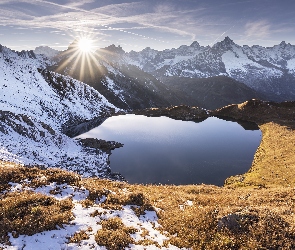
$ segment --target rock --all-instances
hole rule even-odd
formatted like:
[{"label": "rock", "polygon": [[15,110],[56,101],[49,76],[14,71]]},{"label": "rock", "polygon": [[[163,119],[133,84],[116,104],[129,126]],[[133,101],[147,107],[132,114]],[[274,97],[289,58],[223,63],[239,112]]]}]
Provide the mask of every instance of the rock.
[{"label": "rock", "polygon": [[106,141],[101,139],[91,138],[87,138],[83,139],[78,139],[79,142],[85,147],[99,149],[105,152],[110,153],[110,151],[115,149],[116,148],[124,147],[123,146],[124,144],[118,142],[112,141]]},{"label": "rock", "polygon": [[206,110],[198,107],[192,107],[184,105],[179,105],[181,106],[175,106],[164,108],[154,108],[138,110],[135,110],[131,112],[132,114],[149,116],[150,117],[156,117],[165,116],[174,119],[178,120],[191,121],[195,121],[197,122],[202,121],[208,117],[209,116]]},{"label": "rock", "polygon": [[219,219],[217,227],[218,227],[218,230],[227,229],[232,232],[247,232],[252,224],[257,223],[259,219],[258,217],[258,213],[255,211],[241,210],[243,211],[236,212],[232,214],[229,214]]}]

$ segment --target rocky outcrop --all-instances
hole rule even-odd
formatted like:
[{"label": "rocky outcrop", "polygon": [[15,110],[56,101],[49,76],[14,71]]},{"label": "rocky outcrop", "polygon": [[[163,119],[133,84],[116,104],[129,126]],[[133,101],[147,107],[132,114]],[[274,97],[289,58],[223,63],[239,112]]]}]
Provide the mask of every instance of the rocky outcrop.
[{"label": "rocky outcrop", "polygon": [[294,122],[295,118],[295,101],[283,102],[281,103],[269,102],[253,99],[243,103],[230,105],[214,111],[210,111],[210,115],[229,117],[242,120],[251,121],[256,123],[261,124],[268,122],[277,122],[281,123],[283,122],[287,123]]},{"label": "rocky outcrop", "polygon": [[122,146],[125,145],[119,142],[102,140],[103,139],[90,138],[86,138],[84,139],[79,139],[78,141],[85,147],[93,148],[102,150],[103,151],[109,153],[111,153],[111,150],[113,150],[116,148],[124,147]]},{"label": "rocky outcrop", "polygon": [[184,105],[179,105],[181,106],[176,106],[164,108],[153,108],[149,109],[137,110],[132,111],[133,114],[140,115],[150,116],[153,117],[166,116],[170,118],[178,120],[191,121],[201,121],[205,119],[209,116],[207,110],[197,107],[192,107]]}]

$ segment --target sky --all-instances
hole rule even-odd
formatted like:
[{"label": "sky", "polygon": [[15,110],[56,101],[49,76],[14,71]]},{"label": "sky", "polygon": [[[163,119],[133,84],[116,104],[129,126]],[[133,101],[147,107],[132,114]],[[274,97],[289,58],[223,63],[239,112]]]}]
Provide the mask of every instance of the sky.
[{"label": "sky", "polygon": [[115,0],[0,0],[0,44],[15,50],[29,50],[39,46],[49,46],[54,49],[65,50],[73,40],[82,37],[86,37],[94,42],[95,47],[100,48],[113,44],[122,46],[125,51],[135,50],[139,51],[147,47],[159,50],[177,48],[182,45],[190,45],[193,41],[197,41],[203,46],[212,45],[228,36],[236,43],[240,45],[260,45],[266,47],[270,47],[283,41],[295,45],[295,0],[143,0],[139,1]]}]

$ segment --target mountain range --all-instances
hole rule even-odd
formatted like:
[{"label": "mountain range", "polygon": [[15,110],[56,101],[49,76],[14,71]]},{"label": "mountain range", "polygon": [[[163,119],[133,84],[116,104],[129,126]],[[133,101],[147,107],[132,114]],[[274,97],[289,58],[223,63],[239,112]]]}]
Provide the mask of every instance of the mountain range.
[{"label": "mountain range", "polygon": [[79,52],[76,40],[64,51],[59,51],[46,47],[38,47],[33,51],[14,51],[0,44],[0,159],[24,164],[62,167],[62,168],[79,172],[85,176],[101,176],[111,178],[118,178],[110,171],[108,153],[101,150],[88,147],[69,137],[77,134],[76,127],[89,127],[93,122],[98,124],[97,118],[103,119],[120,110],[131,110],[155,107],[165,107],[182,104],[210,109],[214,109],[234,103],[239,103],[254,98],[276,101],[295,100],[295,46],[284,42],[269,48],[258,46],[239,46],[228,37],[212,46],[204,47],[195,42],[188,46],[158,51],[148,48],[138,52],[126,52],[119,46],[111,45],[88,55]]},{"label": "mountain range", "polygon": [[[219,42],[212,46],[201,46],[195,41],[190,46],[184,45],[176,49],[168,49],[161,51],[148,48],[138,52],[134,51],[126,52],[119,46],[112,45],[98,50],[85,63],[77,51],[77,41],[73,42],[68,49],[62,52],[58,52],[48,48],[36,48],[35,53],[42,53],[54,61],[48,68],[60,74],[67,75],[84,82],[96,89],[115,105],[124,109],[134,109],[182,104],[200,106],[209,109],[213,109],[233,103],[241,102],[253,98],[258,98],[273,101],[279,101],[294,100],[295,94],[295,46],[284,42],[272,47],[252,46],[238,46],[227,36],[223,41]],[[187,83],[189,87],[182,88],[183,83]],[[222,92],[223,88],[228,90]]]}]

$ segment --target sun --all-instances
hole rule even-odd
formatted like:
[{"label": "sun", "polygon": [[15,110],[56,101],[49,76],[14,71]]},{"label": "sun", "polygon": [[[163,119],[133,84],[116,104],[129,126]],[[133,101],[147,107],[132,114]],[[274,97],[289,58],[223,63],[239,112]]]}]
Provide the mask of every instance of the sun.
[{"label": "sun", "polygon": [[78,42],[78,47],[81,52],[88,53],[92,51],[94,49],[93,42],[92,40],[84,37],[82,38],[80,38]]}]

